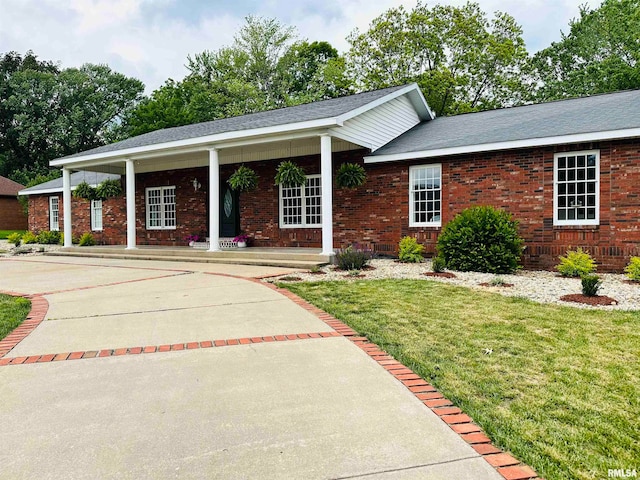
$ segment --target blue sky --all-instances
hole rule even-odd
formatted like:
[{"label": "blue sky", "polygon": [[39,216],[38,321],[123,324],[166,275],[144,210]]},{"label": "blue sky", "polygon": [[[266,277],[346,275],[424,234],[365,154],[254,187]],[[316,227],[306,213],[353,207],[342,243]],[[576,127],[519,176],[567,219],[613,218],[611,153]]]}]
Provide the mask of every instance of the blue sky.
[{"label": "blue sky", "polygon": [[[243,0],[226,1],[208,0],[0,0],[0,52],[15,51],[23,53],[30,49],[43,59],[59,61],[63,67],[78,66],[87,62],[109,64],[114,70],[139,78],[147,85],[147,94],[162,84],[167,78],[182,79],[186,72],[184,66],[187,56],[208,49],[213,50],[232,43],[233,37],[248,15],[275,17],[284,24],[295,26],[301,38],[328,41],[343,53],[349,46],[345,39],[355,27],[365,31],[371,20],[389,8],[402,4],[409,8],[415,6],[416,0],[265,0],[261,1]],[[511,14],[522,27],[528,50],[534,52],[559,39],[561,30],[567,32],[569,20],[578,16],[580,3],[597,7],[601,0],[477,0],[482,9],[490,14],[498,10]],[[441,0],[428,3],[462,5],[464,0]]]}]

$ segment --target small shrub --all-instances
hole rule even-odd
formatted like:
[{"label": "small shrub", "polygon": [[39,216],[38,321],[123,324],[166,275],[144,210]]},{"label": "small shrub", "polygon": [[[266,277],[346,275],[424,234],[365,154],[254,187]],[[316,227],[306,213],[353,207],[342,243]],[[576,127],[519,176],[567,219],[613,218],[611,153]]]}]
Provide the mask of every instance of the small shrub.
[{"label": "small shrub", "polygon": [[561,256],[559,257],[560,263],[555,267],[562,276],[571,277],[581,277],[590,274],[596,270],[596,263],[588,252],[580,247],[573,251],[567,251],[566,257]]},{"label": "small shrub", "polygon": [[629,264],[625,267],[624,272],[628,278],[634,281],[640,281],[640,257],[631,257]]},{"label": "small shrub", "polygon": [[588,296],[596,296],[599,289],[602,283],[602,282],[599,276],[592,274],[587,274],[581,277],[582,285],[582,291],[583,295]]},{"label": "small shrub", "polygon": [[432,271],[436,273],[443,273],[446,267],[446,262],[443,257],[439,256],[437,256],[432,258]]},{"label": "small shrub", "polygon": [[252,169],[241,164],[228,179],[228,183],[232,189],[242,192],[255,190],[257,188],[259,177],[256,172]]},{"label": "small shrub", "polygon": [[275,178],[275,183],[278,185],[282,185],[286,187],[301,186],[306,184],[306,176],[303,169],[293,162],[288,160],[280,163],[277,168],[277,172]]},{"label": "small shrub", "polygon": [[23,238],[19,232],[14,232],[10,234],[9,234],[7,238],[8,242],[11,243],[15,245],[15,247],[19,247]]},{"label": "small shrub", "polygon": [[373,256],[373,253],[370,249],[362,248],[358,246],[351,245],[346,248],[337,251],[335,257],[335,261],[338,267],[342,270],[348,271],[357,270],[361,270],[368,265]]},{"label": "small shrub", "polygon": [[511,273],[520,268],[519,262],[522,254],[524,242],[518,234],[518,222],[514,220],[508,212],[488,206],[479,206],[464,210],[446,225],[439,236],[437,242],[437,248],[440,256],[444,258],[447,268],[462,271],[472,271],[488,273]]},{"label": "small shrub", "polygon": [[33,244],[37,243],[37,236],[32,232],[28,231],[23,234],[22,239],[23,244]]},{"label": "small shrub", "polygon": [[42,244],[57,244],[61,241],[61,236],[60,232],[56,231],[41,231],[37,236],[37,243]]},{"label": "small shrub", "polygon": [[492,286],[503,286],[507,283],[506,282],[503,277],[497,276],[493,278],[492,278],[490,282],[488,283]]},{"label": "small shrub", "polygon": [[79,246],[94,246],[95,242],[94,238],[92,234],[88,232],[86,232],[80,237],[79,242],[78,241]]},{"label": "small shrub", "polygon": [[418,263],[423,261],[423,256],[424,246],[418,243],[414,237],[406,236],[400,240],[399,245],[399,258],[400,262],[405,263]]},{"label": "small shrub", "polygon": [[363,185],[366,180],[366,173],[364,169],[361,165],[353,163],[343,163],[338,169],[336,173],[336,185],[340,188],[345,188],[354,189]]},{"label": "small shrub", "polygon": [[312,273],[316,274],[321,272],[321,267],[318,265],[314,265],[310,267],[310,273]]}]

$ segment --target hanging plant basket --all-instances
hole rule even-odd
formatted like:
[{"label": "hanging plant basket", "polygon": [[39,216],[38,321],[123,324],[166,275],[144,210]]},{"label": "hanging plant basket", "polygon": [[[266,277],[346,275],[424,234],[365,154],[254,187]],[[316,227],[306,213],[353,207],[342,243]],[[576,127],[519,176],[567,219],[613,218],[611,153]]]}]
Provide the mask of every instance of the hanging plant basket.
[{"label": "hanging plant basket", "polygon": [[303,169],[293,162],[291,161],[284,161],[279,164],[275,178],[275,182],[277,185],[281,185],[285,187],[290,187],[303,186],[306,182],[306,176]]},{"label": "hanging plant basket", "polygon": [[242,192],[255,190],[258,185],[258,181],[259,177],[256,172],[252,169],[243,165],[235,170],[228,180],[228,184],[230,185],[231,189]]},{"label": "hanging plant basket", "polygon": [[90,186],[87,182],[83,181],[76,187],[72,194],[76,198],[83,198],[88,200],[92,200],[96,199],[96,189]]},{"label": "hanging plant basket", "polygon": [[96,199],[106,200],[106,199],[119,196],[123,194],[123,190],[121,184],[119,180],[105,180],[97,186],[96,190],[95,188]]},{"label": "hanging plant basket", "polygon": [[336,183],[338,187],[343,188],[355,189],[363,185],[366,181],[367,176],[365,170],[361,165],[353,163],[344,163],[338,168],[336,175]]}]

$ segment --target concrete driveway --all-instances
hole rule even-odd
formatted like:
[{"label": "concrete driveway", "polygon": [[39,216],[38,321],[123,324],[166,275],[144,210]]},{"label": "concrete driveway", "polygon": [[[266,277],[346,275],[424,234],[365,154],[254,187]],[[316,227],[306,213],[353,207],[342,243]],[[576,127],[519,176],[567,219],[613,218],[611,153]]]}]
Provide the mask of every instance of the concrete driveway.
[{"label": "concrete driveway", "polygon": [[255,277],[283,272],[272,268],[103,260],[31,258],[0,261],[0,290],[44,295],[50,305],[44,321],[4,357],[34,359],[0,367],[0,420],[4,440],[0,455],[0,479],[108,478],[325,479],[499,479],[503,477],[464,440],[366,352],[311,313],[278,292],[249,279],[224,276],[228,274]]}]

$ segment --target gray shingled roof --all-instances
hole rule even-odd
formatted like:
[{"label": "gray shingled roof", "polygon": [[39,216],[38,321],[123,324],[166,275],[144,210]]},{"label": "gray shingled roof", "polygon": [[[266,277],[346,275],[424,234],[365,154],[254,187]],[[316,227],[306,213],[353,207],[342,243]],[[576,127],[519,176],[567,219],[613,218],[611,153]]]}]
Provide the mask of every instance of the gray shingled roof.
[{"label": "gray shingled roof", "polygon": [[636,128],[640,128],[640,90],[635,90],[553,102],[438,118],[420,124],[374,152],[370,157],[405,153],[515,141],[576,134],[582,134]]},{"label": "gray shingled roof", "polygon": [[122,141],[61,158],[70,158],[171,142],[230,132],[269,127],[336,117],[356,109],[407,86],[403,85],[374,91],[300,105],[195,124],[158,130],[127,139]]},{"label": "gray shingled roof", "polygon": [[[97,185],[108,179],[120,179],[120,175],[97,172],[83,171],[79,171],[71,174],[70,178],[71,188],[76,186],[84,181],[90,185]],[[29,188],[20,191],[20,194],[24,194],[29,195],[44,192],[63,191],[63,178],[58,178],[53,180],[39,184]]]}]

